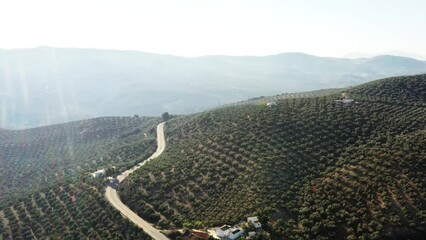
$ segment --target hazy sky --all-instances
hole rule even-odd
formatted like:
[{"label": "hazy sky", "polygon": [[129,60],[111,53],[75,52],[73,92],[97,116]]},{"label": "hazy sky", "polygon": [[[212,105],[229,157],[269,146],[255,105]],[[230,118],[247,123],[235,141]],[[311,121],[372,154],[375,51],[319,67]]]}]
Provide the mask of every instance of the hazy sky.
[{"label": "hazy sky", "polygon": [[194,56],[219,54],[232,55],[265,55],[283,52],[303,52],[323,56],[358,56],[381,53],[395,53],[426,58],[426,0],[252,0],[153,0],[149,1],[137,0],[133,1],[127,0],[27,0],[0,0],[0,48],[21,48],[41,46],[98,48],[107,49],[136,50],[185,56]]}]

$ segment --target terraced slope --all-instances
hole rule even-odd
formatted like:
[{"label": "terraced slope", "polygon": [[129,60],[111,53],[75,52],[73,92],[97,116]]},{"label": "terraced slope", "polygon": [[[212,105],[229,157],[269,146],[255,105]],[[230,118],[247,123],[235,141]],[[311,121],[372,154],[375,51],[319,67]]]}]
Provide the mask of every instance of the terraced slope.
[{"label": "terraced slope", "polygon": [[90,177],[85,176],[78,179],[71,179],[67,181],[52,183],[50,187],[37,190],[10,201],[2,201],[0,205],[0,239],[109,239],[151,239],[146,233],[129,221],[123,219],[119,212],[110,206],[104,197],[104,184],[100,181],[96,181]]},{"label": "terraced slope", "polygon": [[354,88],[350,92],[351,96],[361,100],[365,99],[371,101],[377,100],[387,102],[407,104],[415,104],[424,105],[426,101],[426,92],[425,75],[413,75],[415,76],[399,77],[389,78],[385,80],[374,81],[369,83],[364,84]]},{"label": "terraced slope", "polygon": [[264,104],[287,99],[304,98],[313,98],[320,97],[329,96],[333,94],[338,94],[346,89],[344,88],[334,88],[330,89],[324,89],[306,92],[288,93],[279,94],[271,96],[263,96],[251,98],[245,101],[235,102],[237,103],[232,103],[224,105],[225,107],[232,106],[236,106],[244,104]]},{"label": "terraced slope", "polygon": [[[9,194],[16,191],[20,192],[47,185],[54,180],[66,178],[74,175],[78,172],[90,172],[105,167],[114,165],[118,168],[125,168],[132,164],[129,159],[136,160],[134,155],[140,154],[140,151],[149,148],[147,155],[155,150],[155,125],[159,119],[149,118],[111,117],[93,119],[24,130],[13,131],[5,130],[0,139],[0,200],[4,194]],[[144,132],[150,134],[145,139]],[[141,150],[131,152],[132,148]],[[119,154],[126,151],[126,155]],[[129,144],[130,140],[135,143]],[[134,141],[144,139],[145,141]],[[141,155],[137,157],[143,159]]]},{"label": "terraced slope", "polygon": [[117,173],[122,171],[145,159],[156,150],[156,138],[155,127],[160,120],[156,118],[134,117],[106,117],[19,131],[0,130],[0,239],[151,239],[144,232],[129,221],[123,219],[117,211],[108,204],[104,196],[105,184],[103,178],[95,179],[88,174],[100,168],[111,169],[115,165]]},{"label": "terraced slope", "polygon": [[381,80],[346,90],[358,103],[348,106],[332,101],[339,95],[335,94],[326,97],[279,100],[276,106],[268,107],[263,104],[256,104],[228,107],[195,115],[175,119],[167,125],[168,146],[162,156],[125,180],[120,189],[123,201],[132,209],[162,227],[189,225],[201,220],[205,225],[219,225],[225,223],[235,223],[250,215],[259,215],[274,238],[301,239],[325,238],[340,239],[380,239],[401,237],[415,239],[424,239],[426,235],[426,157],[425,149],[426,125],[426,75],[419,75]]}]

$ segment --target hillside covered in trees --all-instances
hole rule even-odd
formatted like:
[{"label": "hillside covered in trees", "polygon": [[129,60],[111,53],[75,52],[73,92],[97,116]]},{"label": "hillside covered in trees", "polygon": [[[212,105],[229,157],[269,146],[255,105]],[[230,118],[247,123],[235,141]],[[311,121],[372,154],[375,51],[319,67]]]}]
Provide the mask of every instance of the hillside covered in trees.
[{"label": "hillside covered in trees", "polygon": [[152,154],[156,148],[156,136],[155,127],[161,119],[135,116],[133,117],[105,117],[24,130],[0,130],[0,239],[151,239],[144,232],[129,221],[123,219],[119,212],[109,205],[104,196],[105,192],[105,178],[94,178],[89,174],[99,169],[107,169],[109,175],[123,171],[142,161]]},{"label": "hillside covered in trees", "polygon": [[259,215],[265,229],[278,239],[426,239],[426,74],[383,79],[345,90],[346,96],[355,100],[347,105],[334,99],[342,98],[341,93],[331,93],[327,96],[276,100],[276,105],[267,106],[263,103],[246,104],[222,108],[189,116],[174,118],[167,123],[167,149],[157,160],[148,163],[124,181],[120,186],[121,198],[130,208],[163,228],[187,226],[200,221],[207,226],[217,226],[226,223],[236,223],[251,215]]}]

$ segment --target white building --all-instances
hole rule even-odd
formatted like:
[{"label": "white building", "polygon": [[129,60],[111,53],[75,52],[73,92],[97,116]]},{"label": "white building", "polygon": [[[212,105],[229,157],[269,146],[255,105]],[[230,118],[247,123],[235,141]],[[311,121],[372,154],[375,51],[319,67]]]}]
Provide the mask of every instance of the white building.
[{"label": "white building", "polygon": [[269,107],[275,106],[278,104],[275,102],[268,102],[267,105]]},{"label": "white building", "polygon": [[105,173],[105,169],[102,169],[98,170],[96,172],[92,173],[92,176],[95,177],[99,177],[104,175]]},{"label": "white building", "polygon": [[227,237],[229,234],[229,232],[231,228],[229,225],[223,225],[222,227],[216,228],[216,235],[221,238]]},{"label": "white building", "polygon": [[229,240],[233,240],[238,238],[242,236],[244,232],[243,233],[242,229],[238,228],[233,228],[232,231],[229,232],[228,238]]},{"label": "white building", "polygon": [[343,99],[343,103],[346,104],[350,104],[354,103],[354,99]]},{"label": "white building", "polygon": [[336,103],[339,103],[345,105],[345,106],[349,106],[353,104],[355,102],[354,99],[338,99],[333,101]]},{"label": "white building", "polygon": [[247,222],[252,224],[255,228],[261,228],[261,224],[258,219],[258,217],[248,217],[247,220]]}]

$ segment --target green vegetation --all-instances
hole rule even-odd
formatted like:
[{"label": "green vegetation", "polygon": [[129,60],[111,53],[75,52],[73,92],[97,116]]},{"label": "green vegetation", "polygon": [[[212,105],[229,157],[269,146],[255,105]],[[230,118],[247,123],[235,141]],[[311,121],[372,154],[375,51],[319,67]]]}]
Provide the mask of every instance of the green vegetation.
[{"label": "green vegetation", "polygon": [[127,169],[145,159],[155,151],[156,145],[156,134],[155,127],[160,122],[159,118],[135,117],[107,117],[18,131],[0,130],[0,239],[78,239],[150,239],[143,231],[122,217],[119,212],[109,205],[104,197],[105,185],[103,178],[94,178],[88,174],[99,169],[107,169],[106,174],[113,175]]},{"label": "green vegetation", "polygon": [[[74,176],[77,172],[88,173],[114,165],[118,171],[127,169],[138,161],[142,160],[155,150],[155,125],[160,119],[148,118],[107,117],[93,119],[24,130],[14,131],[5,130],[0,141],[0,193],[9,194],[40,188],[52,182]],[[146,138],[144,132],[148,134]]]},{"label": "green vegetation", "polygon": [[[237,222],[250,215],[258,215],[264,227],[274,238],[303,239],[375,239],[398,238],[424,239],[426,235],[426,87],[426,74],[380,80],[345,90],[357,103],[346,105],[333,101],[340,96],[340,90],[326,90],[291,96],[283,95],[259,99],[254,99],[250,102],[189,116],[171,118],[166,127],[168,142],[166,151],[157,159],[148,163],[120,185],[120,196],[134,211],[161,228],[210,226]],[[105,201],[104,195],[105,179],[92,177],[88,174],[102,168],[110,177],[147,158],[155,149],[155,126],[160,122],[160,118],[135,117],[107,117],[18,131],[0,129],[0,239],[150,239],[143,231],[125,219]],[[268,101],[276,101],[277,105],[265,106]],[[169,119],[171,115],[165,114],[161,117]]]},{"label": "green vegetation", "polygon": [[345,90],[357,103],[346,105],[332,101],[341,94],[334,93],[321,97],[279,100],[275,106],[268,107],[264,104],[249,104],[223,108],[186,117],[173,118],[167,125],[168,148],[158,159],[150,162],[128,178],[120,186],[120,196],[130,208],[164,228],[195,224],[198,220],[207,225],[220,225],[224,223],[235,223],[250,215],[258,215],[263,219],[270,219],[264,227],[277,239],[375,239],[398,238],[425,239],[426,233],[426,118],[426,74],[380,80]]},{"label": "green vegetation", "polygon": [[[1,206],[0,217],[0,238],[7,239],[151,239],[144,232],[132,223],[123,219],[120,213],[110,206],[104,196],[104,183],[100,180],[91,178],[90,176],[85,176],[80,178],[74,178],[68,181],[52,183],[52,187],[37,190],[30,194],[16,199],[12,202],[3,202]],[[3,224],[1,223],[6,223],[6,227],[2,230]]]},{"label": "green vegetation", "polygon": [[361,85],[355,88],[350,92],[351,96],[361,100],[373,101],[397,103],[402,104],[412,104],[419,105],[424,107],[426,99],[426,92],[425,75],[415,75],[415,76],[391,78],[384,80],[375,81]]},{"label": "green vegetation", "polygon": [[235,106],[245,104],[259,104],[277,101],[286,99],[305,98],[311,98],[329,96],[329,95],[339,93],[346,89],[343,88],[341,89],[336,88],[334,89],[324,89],[306,92],[289,93],[285,93],[272,96],[263,96],[251,98],[246,101],[244,101],[233,103],[227,104],[224,106]]},{"label": "green vegetation", "polygon": [[164,112],[162,115],[162,119],[165,121],[169,120],[170,118],[170,116],[168,112]]}]

